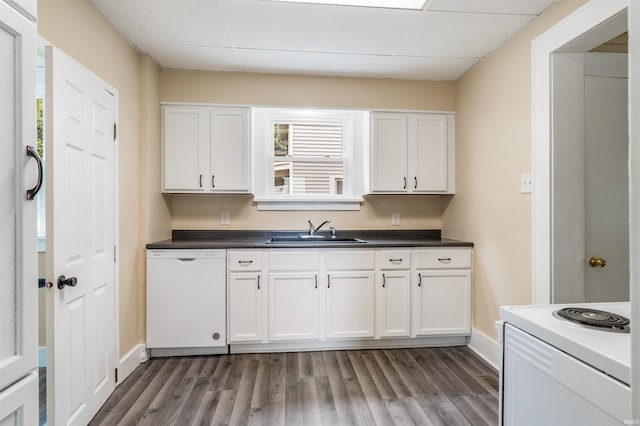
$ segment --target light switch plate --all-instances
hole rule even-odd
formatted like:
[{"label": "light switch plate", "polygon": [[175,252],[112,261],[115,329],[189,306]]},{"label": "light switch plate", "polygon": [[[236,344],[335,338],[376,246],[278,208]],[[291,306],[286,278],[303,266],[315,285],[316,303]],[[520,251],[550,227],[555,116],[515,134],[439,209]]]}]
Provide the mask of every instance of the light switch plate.
[{"label": "light switch plate", "polygon": [[392,213],[391,221],[391,225],[394,226],[399,226],[400,224],[400,214],[398,213]]}]

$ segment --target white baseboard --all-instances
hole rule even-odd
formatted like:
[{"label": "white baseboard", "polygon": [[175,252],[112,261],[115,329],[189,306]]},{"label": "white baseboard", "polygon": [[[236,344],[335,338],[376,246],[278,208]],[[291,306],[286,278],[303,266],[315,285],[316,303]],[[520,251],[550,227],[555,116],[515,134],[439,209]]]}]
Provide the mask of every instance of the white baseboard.
[{"label": "white baseboard", "polygon": [[494,368],[499,371],[499,367],[501,363],[500,344],[495,340],[482,333],[476,329],[472,329],[471,337],[468,346],[475,353]]},{"label": "white baseboard", "polygon": [[147,356],[146,349],[145,345],[141,343],[132,348],[131,350],[120,359],[118,369],[118,379],[117,384],[121,383],[143,362],[147,361]]},{"label": "white baseboard", "polygon": [[47,348],[45,347],[39,347],[38,350],[38,367],[46,367],[47,365]]}]

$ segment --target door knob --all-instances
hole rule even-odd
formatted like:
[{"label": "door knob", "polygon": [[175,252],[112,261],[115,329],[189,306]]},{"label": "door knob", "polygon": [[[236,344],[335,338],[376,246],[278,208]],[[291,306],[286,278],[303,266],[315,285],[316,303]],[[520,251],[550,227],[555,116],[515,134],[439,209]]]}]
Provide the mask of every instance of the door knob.
[{"label": "door knob", "polygon": [[589,260],[588,262],[591,267],[598,267],[602,268],[602,267],[606,266],[606,260],[601,258],[594,257],[592,256]]},{"label": "door knob", "polygon": [[57,288],[62,289],[66,286],[75,287],[77,284],[77,278],[75,277],[66,278],[64,275],[60,275],[57,281]]}]

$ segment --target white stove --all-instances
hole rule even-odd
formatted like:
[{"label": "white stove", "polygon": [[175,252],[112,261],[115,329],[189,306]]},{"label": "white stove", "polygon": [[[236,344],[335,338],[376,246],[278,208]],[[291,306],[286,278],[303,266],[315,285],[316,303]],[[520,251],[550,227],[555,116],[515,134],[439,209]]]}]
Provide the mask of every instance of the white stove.
[{"label": "white stove", "polygon": [[[563,421],[587,424],[606,424],[622,422],[630,416],[630,365],[631,349],[629,328],[634,326],[630,313],[630,304],[626,302],[607,303],[552,305],[530,305],[501,307],[503,356],[501,372],[501,425],[567,424]],[[565,313],[579,319],[594,319],[599,326],[594,328],[572,322],[563,317]]]},{"label": "white stove", "polygon": [[553,305],[502,306],[500,312],[503,320],[563,351],[626,384],[630,384],[630,359],[631,353],[630,334],[588,328],[564,321],[554,316],[553,312],[566,307],[581,307],[614,313],[630,319],[630,304],[626,302],[600,303]]}]

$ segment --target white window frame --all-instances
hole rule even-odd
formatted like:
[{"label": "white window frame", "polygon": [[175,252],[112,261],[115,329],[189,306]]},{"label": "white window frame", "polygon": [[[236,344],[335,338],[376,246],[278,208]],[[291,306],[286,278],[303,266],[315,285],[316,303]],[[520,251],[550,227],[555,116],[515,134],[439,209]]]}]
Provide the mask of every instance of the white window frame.
[{"label": "white window frame", "polygon": [[[254,108],[252,112],[253,176],[253,188],[258,210],[359,210],[365,193],[368,165],[369,111],[292,108]],[[343,128],[343,194],[309,195],[291,195],[275,194],[273,162],[283,157],[275,157],[273,142],[273,128],[276,123],[285,124],[336,125]],[[295,161],[305,161],[303,156]]]}]

